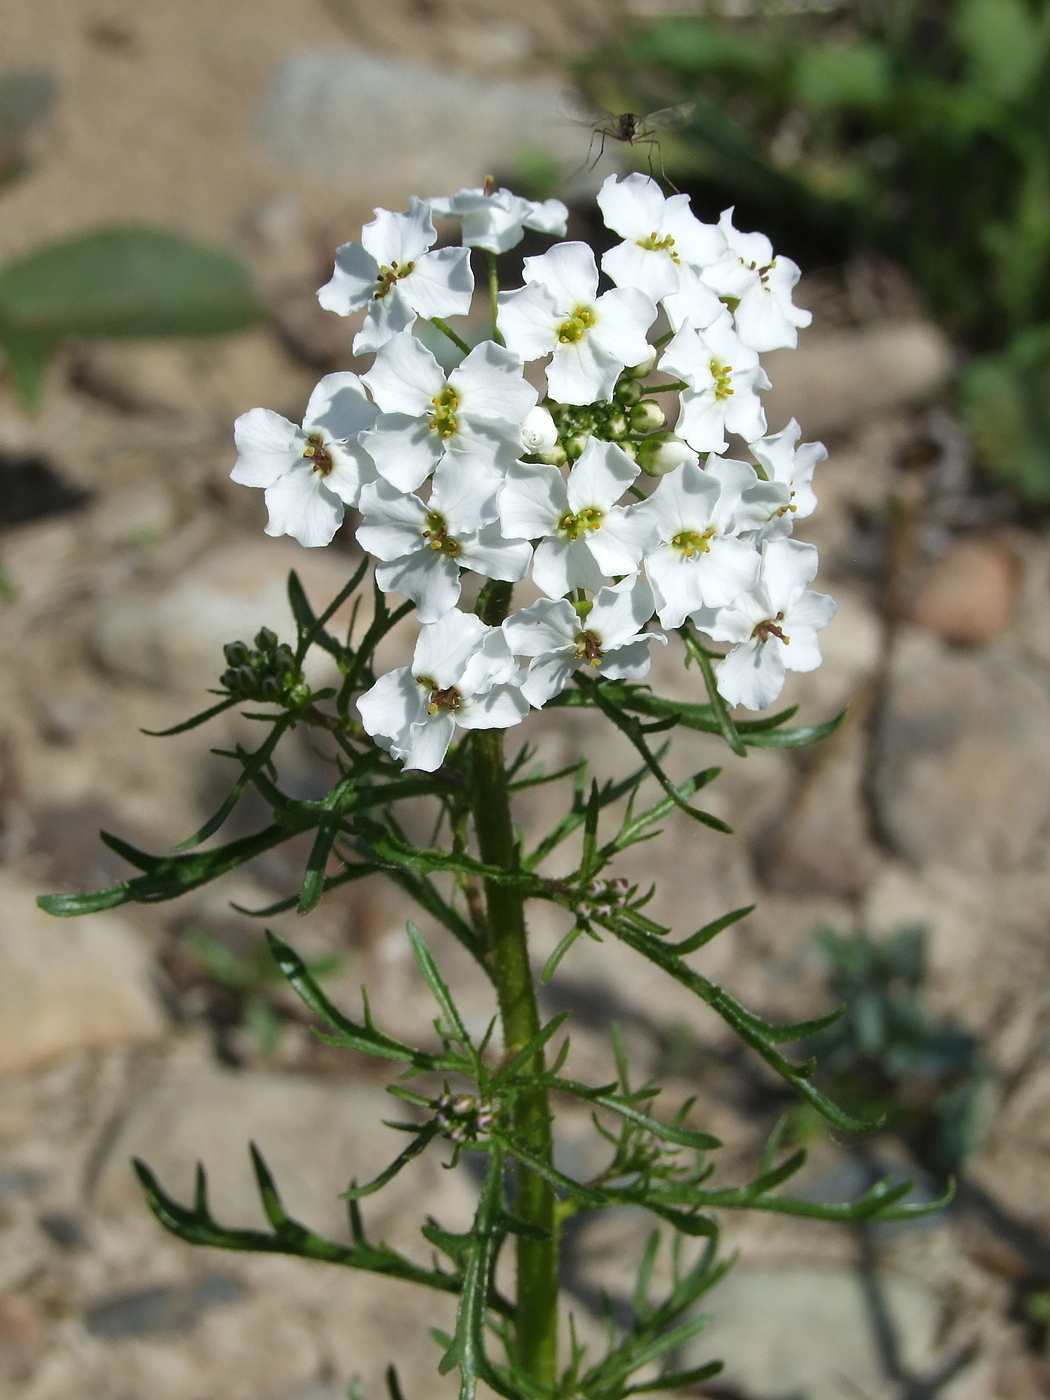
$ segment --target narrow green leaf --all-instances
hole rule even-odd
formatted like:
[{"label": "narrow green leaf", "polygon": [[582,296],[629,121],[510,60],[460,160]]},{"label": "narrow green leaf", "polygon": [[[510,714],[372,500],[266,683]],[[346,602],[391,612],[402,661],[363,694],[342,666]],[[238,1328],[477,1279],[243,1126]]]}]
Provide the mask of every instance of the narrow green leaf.
[{"label": "narrow green leaf", "polygon": [[174,850],[180,852],[189,850],[199,845],[221,827],[241,797],[254,776],[268,765],[283,734],[294,724],[296,717],[293,713],[285,713],[277,718],[270,733],[258,749],[250,755],[237,754],[243,763],[242,771],[227,796],[216,811],[197,832],[177,845]]},{"label": "narrow green leaf", "polygon": [[689,623],[678,629],[684,642],[689,656],[696,660],[702,672],[712,711],[717,721],[722,736],[733,751],[739,756],[746,757],[746,748],[729,713],[729,709],[717,686],[717,682],[712,664],[712,656],[700,642]]},{"label": "narrow green leaf", "polygon": [[407,933],[414,957],[441,1012],[447,1029],[468,1055],[474,1054],[474,1047],[453,1000],[450,990],[441,975],[436,963],[419,930],[412,922],[407,923]]},{"label": "narrow green leaf", "polygon": [[237,697],[230,696],[215,705],[176,725],[161,731],[142,729],[140,732],[151,737],[167,737],[186,732],[202,724],[238,703]]},{"label": "narrow green leaf", "polygon": [[655,1379],[649,1382],[630,1386],[623,1392],[624,1396],[667,1390],[686,1390],[721,1373],[724,1369],[724,1363],[718,1359],[704,1365],[685,1371],[672,1373]]},{"label": "narrow green leaf", "polygon": [[576,923],[559,942],[546,961],[540,973],[539,978],[540,983],[544,985],[550,980],[564,956],[584,931],[583,925]]},{"label": "narrow green leaf", "polygon": [[527,1069],[533,1059],[556,1033],[569,1017],[570,1011],[563,1011],[558,1013],[523,1047],[513,1057],[492,1079],[492,1089],[496,1089],[501,1085],[512,1080],[519,1071]]},{"label": "narrow green leaf", "polygon": [[353,1182],[344,1194],[346,1199],[360,1199],[381,1189],[391,1180],[410,1162],[420,1155],[441,1130],[435,1122],[425,1124],[413,1140],[391,1163],[370,1182],[360,1187]]},{"label": "narrow green leaf", "polygon": [[757,906],[753,904],[732,911],[706,925],[679,943],[670,945],[670,951],[680,957],[693,952],[706,945],[724,930],[752,913]]}]

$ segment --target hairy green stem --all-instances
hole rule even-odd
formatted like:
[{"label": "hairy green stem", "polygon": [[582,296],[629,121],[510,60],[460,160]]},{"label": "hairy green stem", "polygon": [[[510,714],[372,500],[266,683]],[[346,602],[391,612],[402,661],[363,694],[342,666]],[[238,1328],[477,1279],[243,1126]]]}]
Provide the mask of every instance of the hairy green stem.
[{"label": "hairy green stem", "polygon": [[[555,1194],[547,1181],[519,1163],[514,1170],[514,1214],[548,1233],[545,1240],[516,1236],[517,1275],[515,1334],[521,1366],[540,1384],[552,1388],[557,1379],[558,1275],[558,1245]],[[540,1030],[535,986],[529,961],[523,895],[515,887],[485,882],[489,947],[507,1055],[524,1047]],[[473,812],[481,859],[486,863],[512,869],[517,860],[504,759],[504,730],[479,730],[472,735]],[[519,1091],[513,1109],[515,1136],[534,1156],[549,1164],[553,1160],[548,1091],[538,1087]],[[510,587],[490,586],[490,590],[478,603],[483,620],[493,625],[509,606]],[[543,1072],[543,1054],[538,1052],[528,1068],[535,1073]]]}]

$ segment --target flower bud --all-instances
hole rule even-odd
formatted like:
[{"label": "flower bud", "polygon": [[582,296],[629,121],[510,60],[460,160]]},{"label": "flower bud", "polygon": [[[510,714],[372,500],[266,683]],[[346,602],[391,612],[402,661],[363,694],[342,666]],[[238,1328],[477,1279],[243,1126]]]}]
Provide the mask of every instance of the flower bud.
[{"label": "flower bud", "polygon": [[229,692],[238,692],[241,687],[241,677],[240,672],[236,669],[232,668],[223,672],[220,678],[220,685]]},{"label": "flower bud", "polygon": [[617,385],[615,391],[615,398],[621,403],[628,405],[635,403],[639,400],[643,392],[641,385],[632,379],[622,379]]},{"label": "flower bud", "polygon": [[636,366],[628,367],[623,373],[633,379],[644,379],[652,372],[655,366],[658,354],[657,350],[653,349],[648,357]]},{"label": "flower bud", "polygon": [[622,437],[628,430],[628,421],[622,414],[618,414],[608,420],[607,429],[612,438]]},{"label": "flower bud", "polygon": [[567,454],[564,447],[560,444],[556,444],[551,450],[541,455],[540,459],[543,463],[558,466],[563,465],[567,460]]},{"label": "flower bud", "polygon": [[654,477],[662,476],[674,470],[685,462],[698,460],[696,453],[679,439],[669,435],[658,439],[652,438],[643,444],[637,458],[638,464],[643,472]]},{"label": "flower bud", "polygon": [[247,665],[242,665],[237,668],[238,682],[238,688],[248,693],[254,689],[257,680],[255,672]]},{"label": "flower bud", "polygon": [[574,460],[580,456],[584,450],[589,439],[588,435],[580,433],[575,435],[565,443],[565,449],[569,459]]},{"label": "flower bud", "polygon": [[546,458],[543,454],[549,454],[556,447],[558,434],[557,427],[552,416],[546,408],[537,405],[528,412],[521,426],[521,434],[527,452]]},{"label": "flower bud", "polygon": [[225,659],[230,667],[237,667],[247,662],[249,655],[249,649],[243,641],[235,641],[224,645],[223,652]]},{"label": "flower bud", "polygon": [[275,702],[279,700],[281,692],[279,683],[275,677],[268,676],[263,679],[259,688],[259,693],[262,700]]},{"label": "flower bud", "polygon": [[278,637],[273,631],[266,627],[262,627],[256,636],[255,641],[256,648],[265,652],[272,652],[276,647],[278,643]]},{"label": "flower bud", "polygon": [[638,461],[638,445],[629,441],[621,441],[618,445],[631,461]]},{"label": "flower bud", "polygon": [[650,432],[660,429],[665,425],[666,417],[661,407],[654,400],[646,400],[633,407],[630,416],[630,427],[637,432]]}]

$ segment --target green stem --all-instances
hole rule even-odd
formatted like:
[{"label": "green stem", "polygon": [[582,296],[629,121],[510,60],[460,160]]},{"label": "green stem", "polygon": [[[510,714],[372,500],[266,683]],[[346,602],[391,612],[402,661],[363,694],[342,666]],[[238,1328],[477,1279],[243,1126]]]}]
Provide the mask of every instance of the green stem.
[{"label": "green stem", "polygon": [[[545,1240],[516,1236],[517,1275],[515,1333],[520,1364],[542,1387],[554,1387],[557,1377],[558,1280],[558,1245],[555,1195],[548,1181],[518,1163],[514,1169],[514,1214],[548,1233]],[[539,1032],[540,1024],[534,981],[529,961],[523,895],[513,887],[487,882],[485,888],[490,950],[507,1055],[518,1052]],[[513,869],[518,858],[511,816],[501,730],[478,730],[472,736],[473,811],[480,856],[485,863]],[[518,1141],[543,1162],[553,1162],[548,1091],[538,1087],[519,1091],[513,1107],[513,1132]],[[484,600],[482,616],[491,625],[509,604],[509,588],[495,590]],[[534,1075],[543,1072],[543,1052],[537,1054],[528,1068]]]},{"label": "green stem", "polygon": [[471,346],[456,333],[452,330],[442,318],[436,317],[432,317],[431,322],[435,327],[449,338],[459,349],[465,353],[469,353]]},{"label": "green stem", "polygon": [[499,305],[498,301],[499,285],[497,261],[496,254],[487,250],[486,252],[493,338],[496,343],[502,346],[505,342],[498,328],[498,315]]}]

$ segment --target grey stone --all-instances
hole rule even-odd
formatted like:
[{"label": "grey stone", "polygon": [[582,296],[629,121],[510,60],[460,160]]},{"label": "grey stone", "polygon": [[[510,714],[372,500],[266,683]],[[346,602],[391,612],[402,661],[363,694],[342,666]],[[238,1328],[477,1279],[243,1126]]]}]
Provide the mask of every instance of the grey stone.
[{"label": "grey stone", "polygon": [[775,387],[762,397],[770,425],[775,430],[794,415],[799,421],[807,438],[853,429],[864,419],[894,408],[924,401],[943,387],[952,370],[953,358],[950,345],[939,330],[926,322],[887,323],[826,334],[802,334],[797,349],[773,351],[762,360]]},{"label": "grey stone", "polygon": [[36,890],[5,872],[0,874],[0,1074],[22,1071],[76,1051],[121,1043],[154,1039],[163,1033],[164,1021],[150,984],[148,954],[129,925],[113,913],[99,913],[84,919],[65,921],[51,917],[35,905]]},{"label": "grey stone", "polygon": [[[806,1396],[806,1400],[841,1400],[850,1395],[883,1396],[886,1377],[876,1344],[870,1305],[858,1275],[852,1269],[830,1264],[741,1267],[734,1270],[703,1299],[703,1311],[712,1315],[711,1325],[685,1347],[687,1363],[694,1367],[719,1356],[726,1361],[724,1380],[751,1395],[766,1397]],[[903,1278],[883,1276],[878,1283],[907,1368],[923,1369],[931,1363],[941,1310],[937,1297],[924,1286]]]},{"label": "grey stone", "polygon": [[[347,1208],[341,1195],[353,1179],[363,1183],[376,1175],[406,1146],[406,1136],[383,1126],[382,1119],[405,1118],[398,1104],[379,1088],[358,1083],[324,1083],[289,1074],[238,1072],[175,1062],[133,1107],[102,1168],[97,1201],[105,1211],[146,1210],[128,1159],[144,1159],[167,1192],[184,1203],[192,1200],[197,1161],[207,1170],[211,1208],[218,1223],[237,1228],[266,1228],[247,1149],[255,1141],[272,1171],[288,1212],[305,1224],[335,1239],[347,1239]],[[449,1228],[465,1229],[473,1213],[473,1193],[462,1173],[442,1170],[442,1154],[437,1147],[413,1163],[384,1190],[363,1202],[364,1221],[373,1237],[416,1248],[419,1228],[428,1212],[437,1214]]]},{"label": "grey stone", "polygon": [[960,655],[920,631],[907,631],[895,650],[889,687],[878,719],[874,795],[881,832],[896,853],[918,865],[936,861],[978,872],[1017,866],[1050,815],[1050,697],[1023,663],[1004,650]]},{"label": "grey stone", "polygon": [[108,1340],[116,1340],[147,1335],[180,1334],[191,1330],[205,1310],[219,1304],[239,1301],[244,1295],[244,1286],[234,1275],[218,1274],[183,1284],[159,1285],[106,1296],[89,1305],[84,1314],[85,1327],[92,1335]]},{"label": "grey stone", "polygon": [[[544,151],[570,173],[589,162],[590,130],[563,112],[558,88],[541,82],[483,80],[461,72],[445,71],[391,57],[348,48],[303,51],[289,56],[263,100],[256,125],[263,146],[273,158],[295,169],[316,175],[353,194],[403,199],[409,193],[426,196],[479,184],[488,173],[511,170],[524,152]],[[584,172],[587,184],[595,187],[616,164],[610,148],[593,170]]]},{"label": "grey stone", "polygon": [[[307,551],[288,539],[272,540],[264,538],[231,541],[199,558],[193,566],[167,585],[125,587],[109,596],[101,605],[93,638],[95,653],[108,670],[153,686],[198,694],[215,685],[225,666],[222,645],[237,638],[250,642],[262,626],[268,626],[284,640],[294,640],[294,626],[287,599],[286,582],[289,571],[295,569],[319,612],[344,585],[353,565],[337,551]],[[316,649],[308,662],[307,676],[315,684],[331,674],[330,660]]]}]

